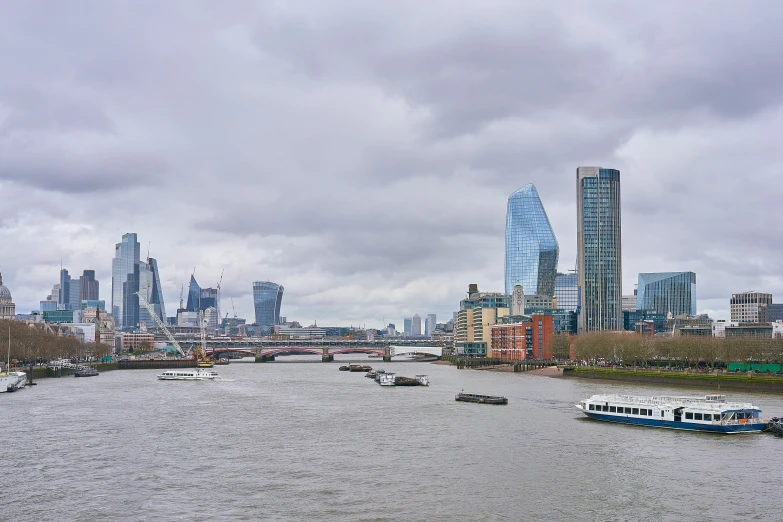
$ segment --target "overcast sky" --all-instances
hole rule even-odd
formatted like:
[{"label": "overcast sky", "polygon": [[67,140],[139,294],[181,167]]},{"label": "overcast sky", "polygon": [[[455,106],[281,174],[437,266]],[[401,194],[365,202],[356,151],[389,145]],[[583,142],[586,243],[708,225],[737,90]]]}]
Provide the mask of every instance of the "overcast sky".
[{"label": "overcast sky", "polygon": [[693,270],[697,275],[698,311],[727,319],[730,293],[751,290],[771,292],[775,302],[783,302],[783,58],[783,5],[773,1],[555,2],[486,1],[482,2],[253,1],[45,2],[5,0],[0,15],[0,269],[20,313],[35,309],[57,281],[60,259],[73,275],[95,268],[107,306],[111,298],[111,260],[122,233],[137,232],[144,252],[158,259],[169,315],[194,267],[201,286],[215,286],[223,268],[223,310],[252,319],[252,280],[272,280],[285,286],[282,315],[309,325],[402,323],[402,317],[436,312],[441,322],[452,315],[470,282],[489,292],[503,290],[505,210],[509,193],[534,182],[559,240],[561,270],[573,268],[576,254],[575,168],[584,164],[621,169],[624,291],[631,294],[638,272]]}]

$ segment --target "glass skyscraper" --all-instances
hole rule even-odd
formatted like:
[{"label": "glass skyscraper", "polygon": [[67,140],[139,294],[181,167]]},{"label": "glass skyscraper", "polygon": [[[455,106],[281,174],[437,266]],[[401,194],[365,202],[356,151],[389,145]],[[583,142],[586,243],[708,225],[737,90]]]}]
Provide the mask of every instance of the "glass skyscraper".
[{"label": "glass skyscraper", "polygon": [[135,277],[130,286],[132,291],[138,291],[138,264],[140,260],[140,245],[134,232],[122,235],[122,241],[115,246],[115,256],[112,262],[112,315],[118,329],[129,326],[135,326],[135,322],[129,324],[125,322],[126,318],[125,311],[126,305],[135,306],[135,310],[129,310],[128,320],[138,319],[138,297],[134,300],[126,295],[128,276]]},{"label": "glass skyscraper", "polygon": [[580,305],[580,298],[578,278],[577,273],[557,273],[555,280],[555,286],[554,295],[557,301],[557,308],[572,311],[577,311]]},{"label": "glass skyscraper", "polygon": [[595,167],[579,167],[576,172],[577,188],[577,271],[579,282],[581,307],[579,317],[579,331],[622,330],[622,315],[621,225],[620,170]]},{"label": "glass skyscraper", "polygon": [[272,332],[273,326],[279,323],[282,298],[284,290],[284,286],[271,282],[257,282],[253,282],[253,294],[255,313],[255,322],[260,328],[262,334],[268,334]]},{"label": "glass skyscraper", "polygon": [[692,272],[665,272],[663,273],[640,273],[638,279],[637,310],[653,310],[660,314],[666,314],[670,313],[674,316],[683,315],[696,315],[696,274]]},{"label": "glass skyscraper", "polygon": [[201,291],[200,287],[195,279],[194,275],[191,275],[189,286],[188,297],[186,307],[186,311],[195,312],[199,311],[200,309]]},{"label": "glass skyscraper", "polygon": [[505,262],[505,294],[510,295],[515,285],[520,284],[526,294],[536,294],[550,297],[554,295],[555,277],[558,263],[559,247],[550,223],[534,185],[529,184],[509,195],[507,208]]}]

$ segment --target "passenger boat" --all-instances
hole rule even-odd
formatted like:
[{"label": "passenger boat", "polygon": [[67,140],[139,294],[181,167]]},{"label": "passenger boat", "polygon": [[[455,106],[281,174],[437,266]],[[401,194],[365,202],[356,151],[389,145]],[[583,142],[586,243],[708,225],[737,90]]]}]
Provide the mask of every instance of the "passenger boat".
[{"label": "passenger boat", "polygon": [[380,369],[375,371],[375,375],[374,380],[379,383],[381,378],[381,376],[386,372],[382,369]]},{"label": "passenger boat", "polygon": [[25,387],[27,384],[27,376],[26,372],[16,371],[8,371],[0,373],[0,392],[12,392]]},{"label": "passenger boat", "polygon": [[386,372],[378,375],[379,379],[378,383],[382,386],[396,386],[396,377],[395,373],[390,372]]},{"label": "passenger boat", "polygon": [[508,403],[508,399],[503,396],[492,396],[473,394],[468,394],[461,392],[455,397],[455,401],[488,404],[504,405]]},{"label": "passenger boat", "polygon": [[88,377],[97,376],[100,374],[99,373],[96,369],[92,368],[86,368],[76,371],[74,374],[75,377]]},{"label": "passenger boat", "polygon": [[768,425],[758,417],[762,410],[749,403],[727,403],[725,395],[713,394],[702,397],[687,397],[665,396],[648,397],[617,395],[594,395],[575,406],[590,418],[604,421],[674,429],[723,433],[758,432],[763,431]]},{"label": "passenger boat", "polygon": [[195,368],[191,369],[180,369],[168,370],[157,376],[159,380],[210,380],[219,379],[218,373],[214,371],[201,368]]}]

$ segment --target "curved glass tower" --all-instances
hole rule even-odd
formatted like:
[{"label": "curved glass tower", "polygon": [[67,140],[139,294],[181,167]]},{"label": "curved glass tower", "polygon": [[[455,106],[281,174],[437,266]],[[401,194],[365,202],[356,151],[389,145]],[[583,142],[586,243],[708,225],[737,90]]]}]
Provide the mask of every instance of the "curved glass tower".
[{"label": "curved glass tower", "polygon": [[554,295],[554,289],[559,253],[559,247],[550,223],[534,184],[529,184],[510,195],[508,199],[506,229],[505,294],[510,295],[517,282],[522,286],[525,293],[543,295],[550,297]]},{"label": "curved glass tower", "polygon": [[273,326],[279,323],[281,303],[284,287],[275,283],[266,281],[266,282],[253,282],[253,294],[256,324],[259,326],[262,333],[267,334],[272,332]]}]

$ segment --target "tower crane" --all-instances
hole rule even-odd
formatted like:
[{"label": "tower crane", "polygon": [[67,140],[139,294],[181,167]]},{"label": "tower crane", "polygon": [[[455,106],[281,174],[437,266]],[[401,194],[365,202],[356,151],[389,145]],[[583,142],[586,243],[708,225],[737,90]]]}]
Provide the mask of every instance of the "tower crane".
[{"label": "tower crane", "polygon": [[234,315],[234,319],[237,319],[238,317],[237,313],[236,312],[233,300],[233,296],[231,299],[231,302]]},{"label": "tower crane", "polygon": [[224,271],[226,269],[222,269],[221,274],[219,281],[216,286],[217,292],[216,315],[219,319],[220,318],[220,314],[221,294],[221,288]]},{"label": "tower crane", "polygon": [[187,355],[177,341],[170,332],[163,321],[158,316],[153,307],[140,292],[135,292],[139,299],[139,301],[148,311],[153,320],[163,331],[167,338],[182,357],[187,357]]}]

